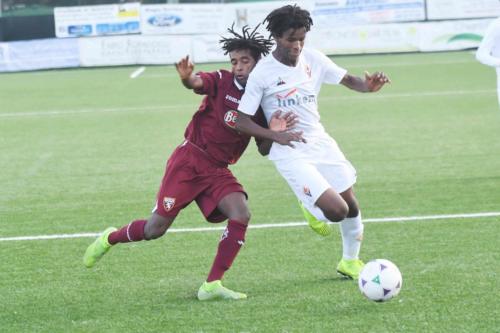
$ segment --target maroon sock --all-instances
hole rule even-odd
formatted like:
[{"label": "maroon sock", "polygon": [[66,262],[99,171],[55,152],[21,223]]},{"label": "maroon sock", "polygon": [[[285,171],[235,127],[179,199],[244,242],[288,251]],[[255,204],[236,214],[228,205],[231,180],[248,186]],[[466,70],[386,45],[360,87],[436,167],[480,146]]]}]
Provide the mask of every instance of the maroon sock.
[{"label": "maroon sock", "polygon": [[242,245],[244,244],[247,225],[238,222],[234,220],[229,220],[228,224],[221,238],[213,265],[207,279],[207,283],[216,280],[221,280],[225,272],[230,268]]},{"label": "maroon sock", "polygon": [[136,220],[118,230],[113,232],[108,236],[108,240],[109,244],[113,245],[119,243],[123,243],[134,242],[144,240],[144,228],[147,221],[145,220]]}]

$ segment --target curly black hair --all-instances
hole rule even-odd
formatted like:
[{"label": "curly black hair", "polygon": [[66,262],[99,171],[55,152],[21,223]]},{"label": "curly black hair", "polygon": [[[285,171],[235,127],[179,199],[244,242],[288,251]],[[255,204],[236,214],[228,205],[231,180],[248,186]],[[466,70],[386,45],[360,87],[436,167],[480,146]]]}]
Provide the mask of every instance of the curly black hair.
[{"label": "curly black hair", "polygon": [[276,37],[281,37],[285,31],[291,28],[294,29],[305,28],[307,33],[313,24],[313,21],[310,15],[309,11],[305,10],[295,4],[293,5],[288,5],[278,8],[274,10],[265,18],[264,22],[268,21],[266,29],[270,32],[271,36]]},{"label": "curly black hair", "polygon": [[243,26],[241,34],[234,31],[234,22],[231,27],[226,30],[235,37],[222,37],[219,42],[222,44],[222,48],[225,52],[224,54],[237,50],[248,49],[254,59],[254,60],[258,61],[261,57],[266,55],[270,52],[273,42],[270,38],[267,39],[258,32],[257,30],[260,24],[255,27],[253,31],[250,32],[250,27],[246,25]]}]

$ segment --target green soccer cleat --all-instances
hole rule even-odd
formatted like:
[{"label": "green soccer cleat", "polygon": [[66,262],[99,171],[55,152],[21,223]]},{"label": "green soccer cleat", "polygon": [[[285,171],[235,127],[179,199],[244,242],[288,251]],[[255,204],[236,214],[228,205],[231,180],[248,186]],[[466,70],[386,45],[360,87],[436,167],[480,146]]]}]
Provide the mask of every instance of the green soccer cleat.
[{"label": "green soccer cleat", "polygon": [[214,300],[221,299],[237,300],[246,299],[248,295],[233,291],[222,286],[221,280],[216,280],[211,282],[204,282],[200,288],[199,288],[197,296],[200,301]]},{"label": "green soccer cleat", "polygon": [[304,215],[304,216],[312,230],[318,234],[324,237],[328,236],[332,234],[332,230],[331,226],[327,223],[319,220],[313,215],[303,206],[302,202],[299,201],[299,205]]},{"label": "green soccer cleat", "polygon": [[337,267],[337,272],[347,278],[357,280],[361,271],[364,266],[364,262],[359,259],[354,259],[350,260],[342,259],[339,263]]},{"label": "green soccer cleat", "polygon": [[113,227],[109,227],[91,244],[88,247],[84,255],[83,259],[84,265],[88,268],[93,267],[97,261],[101,259],[102,256],[108,252],[112,245],[108,244],[108,238],[109,234],[117,230],[117,229]]}]

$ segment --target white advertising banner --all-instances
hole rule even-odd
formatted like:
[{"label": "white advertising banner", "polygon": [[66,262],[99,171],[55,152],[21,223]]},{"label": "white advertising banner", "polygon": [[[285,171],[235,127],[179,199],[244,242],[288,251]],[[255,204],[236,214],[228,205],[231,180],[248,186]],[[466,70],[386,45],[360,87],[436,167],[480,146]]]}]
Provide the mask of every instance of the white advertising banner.
[{"label": "white advertising banner", "polygon": [[437,22],[422,23],[420,29],[420,34],[419,51],[427,52],[432,51],[455,50],[459,50],[478,47],[484,33],[491,20],[492,19],[480,19],[476,20],[465,20],[459,21]]},{"label": "white advertising banner", "polygon": [[73,7],[54,7],[55,30],[56,36],[61,38],[66,37],[98,36],[140,33],[140,9],[141,5],[138,1],[137,3],[130,3],[111,5],[81,6]]},{"label": "white advertising banner", "polygon": [[456,19],[471,18],[496,17],[500,15],[500,1],[496,0],[427,0],[427,19],[432,20]]},{"label": "white advertising banner", "polygon": [[[239,3],[235,4],[187,4],[181,5],[167,4],[141,5],[141,29],[143,34],[223,34],[234,22],[237,29],[245,25],[254,27],[261,23],[271,11],[284,5],[297,3],[293,1],[270,1],[266,2]],[[299,3],[301,7],[310,11],[314,22],[314,28],[328,28],[350,24],[369,24],[425,20],[425,0],[338,0],[334,1],[328,0],[306,0]],[[265,27],[261,25],[260,32],[267,35]]]},{"label": "white advertising banner", "polygon": [[39,40],[8,42],[4,43],[0,43],[0,72],[35,70],[58,68],[70,68],[79,66],[79,53],[77,40],[71,39],[37,39]]},{"label": "white advertising banner", "polygon": [[318,28],[325,28],[349,24],[369,24],[399,22],[416,21],[425,20],[425,1],[423,0],[340,0],[333,1],[329,0],[315,0],[312,12],[312,17],[314,21],[314,26]]},{"label": "white advertising banner", "polygon": [[132,35],[128,36],[120,36],[89,38],[79,38],[80,58],[81,66],[107,66],[120,65],[143,64],[171,64],[177,61],[191,51],[191,37],[187,36],[153,36]]},{"label": "white advertising banner", "polygon": [[223,32],[226,28],[224,17],[225,7],[219,4],[201,4],[197,5],[145,5],[141,6],[141,25],[143,34],[202,34],[219,33]]},{"label": "white advertising banner", "polygon": [[306,45],[319,49],[327,54],[348,54],[371,53],[402,52],[411,52],[415,51],[424,52],[460,50],[478,47],[484,33],[491,19],[479,19],[475,20],[463,20],[440,22],[425,22],[353,26],[331,29],[314,29],[309,32],[306,41]]},{"label": "white advertising banner", "polygon": [[[253,28],[260,24],[271,11],[281,6],[296,2],[284,1],[269,1],[271,2],[231,4],[193,4],[175,5],[171,4],[159,5],[141,5],[141,28],[143,34],[195,34],[199,35],[208,34],[224,34],[233,23],[235,24],[235,29],[239,29],[245,25],[248,25]],[[312,1],[304,1],[300,3],[301,7],[311,10]],[[265,28],[262,25],[259,31],[267,36]]]},{"label": "white advertising banner", "polygon": [[369,53],[402,52],[418,51],[419,36],[418,29],[418,23],[414,24],[407,23],[405,24],[358,25],[354,26],[338,27],[334,29],[313,29],[308,34],[306,41],[307,45],[321,50],[327,54],[346,54]]},{"label": "white advertising banner", "polygon": [[[253,28],[262,23],[269,13],[275,9],[286,5],[298,3],[300,7],[312,12],[313,6],[313,1],[299,1],[276,1],[247,3],[231,4],[226,4],[225,21],[226,27],[229,27],[234,21],[235,27],[240,28],[246,25],[248,25]],[[259,31],[267,37],[268,33],[264,25],[261,25]]]},{"label": "white advertising banner", "polygon": [[229,56],[224,54],[224,52],[221,48],[219,41],[220,39],[220,35],[211,34],[213,35],[201,35],[196,37],[192,39],[192,58],[195,63],[199,63],[220,62],[229,61]]}]

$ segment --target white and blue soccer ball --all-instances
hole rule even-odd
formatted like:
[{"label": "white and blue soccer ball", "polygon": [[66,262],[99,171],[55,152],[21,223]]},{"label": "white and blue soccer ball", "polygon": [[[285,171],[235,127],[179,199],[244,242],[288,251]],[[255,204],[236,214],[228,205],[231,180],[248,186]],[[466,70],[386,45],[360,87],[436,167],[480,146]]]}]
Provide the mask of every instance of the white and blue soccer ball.
[{"label": "white and blue soccer ball", "polygon": [[400,271],[396,265],[390,261],[385,259],[375,259],[365,264],[365,265],[360,273],[358,280],[358,285],[361,292],[365,297],[373,301],[380,302],[387,301],[399,294],[402,286],[402,276]]}]

